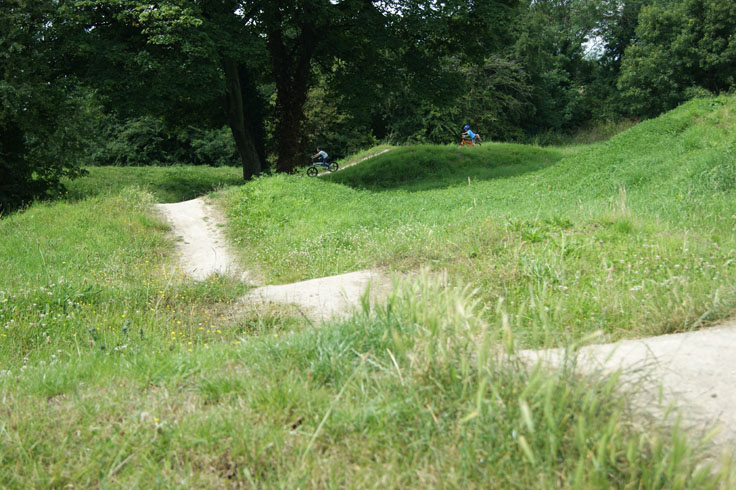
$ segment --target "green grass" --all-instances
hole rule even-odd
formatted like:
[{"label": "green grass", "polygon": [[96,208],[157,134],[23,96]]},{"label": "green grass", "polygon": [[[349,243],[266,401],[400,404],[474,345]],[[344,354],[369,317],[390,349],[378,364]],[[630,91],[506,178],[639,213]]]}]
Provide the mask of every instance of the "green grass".
[{"label": "green grass", "polygon": [[733,462],[725,459],[718,470],[707,457],[706,441],[679,429],[673,414],[663,424],[634,415],[617,377],[598,379],[578,375],[571,364],[559,370],[525,369],[513,355],[520,346],[580,344],[591,331],[622,337],[703,327],[734,312],[734,197],[732,181],[736,100],[721,98],[693,102],[661,118],[637,126],[607,142],[590,146],[546,148],[488,143],[479,148],[401,147],[324,178],[273,175],[215,194],[230,215],[230,233],[246,264],[276,283],[377,266],[411,274],[381,306],[314,328],[288,307],[259,308],[237,302],[248,288],[227,276],[194,283],[176,271],[173,242],[153,202],[191,198],[194,188],[206,193],[239,179],[234,169],[93,169],[87,181],[75,181],[67,201],[37,204],[0,221],[0,488],[218,488],[241,487],[274,488],[735,488]]},{"label": "green grass", "polygon": [[189,282],[175,267],[172,255],[172,240],[166,236],[168,228],[152,211],[151,195],[130,188],[119,195],[102,198],[90,198],[78,203],[35,204],[23,213],[13,214],[0,221],[0,324],[0,355],[5,369],[17,370],[25,360],[46,359],[60,351],[69,353],[93,350],[108,352],[124,346],[128,349],[155,344],[160,348],[208,343],[224,335],[228,340],[258,327],[265,319],[251,311],[241,318],[230,318],[230,304],[248,289],[236,280],[225,277],[214,277],[203,283]]},{"label": "green grass", "polygon": [[68,190],[67,198],[75,200],[101,195],[117,194],[123,189],[136,186],[153,195],[157,202],[178,202],[195,198],[230,185],[242,185],[242,169],[234,167],[208,167],[180,166],[158,167],[123,167],[107,166],[105,167],[88,167],[88,176],[64,182]]},{"label": "green grass", "polygon": [[395,148],[391,145],[385,144],[381,144],[358,152],[352,155],[347,156],[346,158],[338,162],[342,168],[353,164],[373,157],[380,153]]},{"label": "green grass", "polygon": [[531,144],[552,145],[563,145],[567,146],[596,143],[601,141],[605,141],[624,131],[629,129],[639,122],[635,120],[623,120],[617,121],[606,120],[594,122],[571,133],[561,133],[556,131],[548,132],[529,137],[525,143]]},{"label": "green grass", "polygon": [[399,148],[320,179],[279,176],[261,179],[226,193],[233,238],[245,258],[272,282],[287,282],[379,266],[404,272],[426,267],[472,282],[486,306],[502,300],[509,304],[517,335],[526,346],[563,345],[569,340],[601,329],[610,339],[691,330],[726,318],[736,313],[736,263],[734,171],[736,165],[735,98],[696,100],[662,117],[641,124],[601,144],[568,148],[546,148],[490,143],[477,148],[423,146]]},{"label": "green grass", "polygon": [[453,187],[473,181],[496,179],[505,179],[537,171],[553,164],[562,158],[563,151],[558,150],[509,144],[489,143],[479,147],[462,148],[456,145],[446,146],[419,145],[396,148],[364,162],[359,165],[325,177],[328,181],[376,191],[398,189],[411,192]]},{"label": "green grass", "polygon": [[398,290],[382,308],[309,332],[261,335],[236,344],[220,342],[188,349],[135,349],[105,353],[97,351],[63,354],[46,362],[31,362],[0,377],[0,393],[3,397],[3,436],[0,440],[0,482],[10,487],[108,486],[113,487],[207,487],[250,486],[286,488],[305,487],[362,487],[417,488],[462,486],[504,488],[716,488],[727,483],[728,473],[711,473],[698,448],[677,430],[667,435],[651,428],[642,433],[627,411],[626,398],[617,396],[615,379],[598,381],[575,376],[572,372],[525,371],[503,354],[504,311],[490,325],[480,320],[468,290],[449,292],[423,279]]}]

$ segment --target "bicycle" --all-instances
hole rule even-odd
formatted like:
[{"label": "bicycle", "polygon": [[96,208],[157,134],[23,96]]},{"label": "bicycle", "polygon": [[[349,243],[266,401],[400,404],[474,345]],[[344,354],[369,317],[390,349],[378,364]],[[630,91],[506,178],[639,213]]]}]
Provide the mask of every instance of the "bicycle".
[{"label": "bicycle", "polygon": [[476,133],[475,137],[471,140],[467,135],[463,133],[463,135],[460,139],[460,146],[480,146],[480,145],[483,141],[484,140],[480,139],[480,135]]},{"label": "bicycle", "polygon": [[308,176],[314,177],[318,175],[320,167],[325,169],[330,172],[334,172],[338,170],[339,166],[337,162],[332,162],[328,161],[326,162],[312,161],[306,172]]},{"label": "bicycle", "polygon": [[461,147],[468,146],[479,146],[481,145],[481,141],[479,137],[477,137],[473,140],[464,137],[462,138],[461,139],[460,145]]}]

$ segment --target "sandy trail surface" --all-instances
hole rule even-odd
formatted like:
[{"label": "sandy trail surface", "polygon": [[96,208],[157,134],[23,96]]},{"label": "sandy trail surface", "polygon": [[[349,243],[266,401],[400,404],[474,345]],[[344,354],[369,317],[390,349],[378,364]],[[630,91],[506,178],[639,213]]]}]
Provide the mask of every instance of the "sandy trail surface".
[{"label": "sandy trail surface", "polygon": [[264,286],[256,288],[243,298],[243,301],[261,303],[288,303],[297,305],[305,316],[315,321],[321,321],[348,315],[360,307],[362,297],[368,292],[370,301],[374,302],[389,293],[392,288],[392,282],[389,276],[378,270],[362,270],[354,272],[304,281],[296,283]]},{"label": "sandy trail surface", "polygon": [[[717,426],[720,430],[713,440],[720,448],[736,448],[736,321],[721,326],[698,331],[584,347],[578,352],[577,367],[580,372],[607,374],[622,369],[624,382],[636,387],[634,405],[658,417],[672,404],[680,409],[684,425],[701,432]],[[393,288],[391,279],[381,271],[366,270],[289,284],[256,287],[239,301],[251,304],[276,302],[293,304],[311,320],[317,322],[348,314],[359,306],[363,295],[369,287],[371,301],[378,300]],[[202,198],[180,203],[157,205],[172,226],[173,233],[180,237],[179,254],[182,270],[196,279],[203,279],[212,274],[236,274],[246,281],[253,276],[237,266],[220,231],[224,217]],[[554,366],[564,362],[565,351],[560,349],[538,351],[521,351],[518,355],[531,362],[544,362]]]},{"label": "sandy trail surface", "polygon": [[376,157],[385,153],[391,150],[391,148],[386,148],[375,153],[362,158],[350,163],[343,166],[340,168],[342,169],[354,166],[366,160]]},{"label": "sandy trail surface", "polygon": [[[391,148],[387,148],[382,150],[375,153],[352,162],[344,165],[341,164],[339,170],[343,170],[343,169],[351,167],[360,163],[364,161],[375,157],[383,154],[391,150]],[[324,171],[317,174],[321,176],[331,173],[327,171]]]},{"label": "sandy trail surface", "polygon": [[182,271],[193,278],[199,280],[205,279],[212,274],[238,274],[245,279],[247,278],[239,271],[219,228],[224,221],[214,206],[201,197],[191,200],[177,203],[165,204],[157,204],[157,208],[162,212],[171,225],[174,233],[179,239],[177,246]]},{"label": "sandy trail surface", "polygon": [[[605,374],[620,370],[625,384],[637,387],[632,393],[634,406],[660,418],[670,406],[679,408],[683,426],[694,429],[696,433],[704,433],[710,429],[719,429],[713,440],[718,445],[736,449],[736,320],[720,326],[697,331],[581,347],[575,364],[581,372]],[[566,352],[562,349],[538,351],[527,350],[519,352],[521,357],[534,362],[539,361],[558,366],[564,362]]]},{"label": "sandy trail surface", "polygon": [[[302,313],[312,321],[321,321],[349,314],[360,306],[363,295],[368,292],[370,301],[374,302],[391,291],[393,283],[388,274],[378,270],[363,270],[345,274],[280,285],[267,285],[254,288],[239,302],[260,303],[287,303],[296,305]],[[254,275],[238,266],[233,254],[228,250],[227,243],[220,230],[225,218],[215,207],[203,198],[188,201],[171,204],[158,204],[157,207],[171,225],[173,234],[178,237],[177,248],[181,270],[194,279],[202,280],[213,274],[231,274],[250,284],[255,285]]]}]

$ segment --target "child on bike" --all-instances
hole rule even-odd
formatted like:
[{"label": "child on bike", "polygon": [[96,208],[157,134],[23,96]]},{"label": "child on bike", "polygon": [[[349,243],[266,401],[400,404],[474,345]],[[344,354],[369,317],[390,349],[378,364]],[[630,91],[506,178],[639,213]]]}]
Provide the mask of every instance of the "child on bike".
[{"label": "child on bike", "polygon": [[328,160],[328,154],[318,146],[317,149],[317,153],[311,157],[313,161],[316,158],[320,165],[326,165]]},{"label": "child on bike", "polygon": [[470,125],[465,125],[463,129],[465,130],[462,134],[462,138],[468,140],[469,140],[474,144],[478,144],[482,141],[479,134],[476,133],[472,131]]}]

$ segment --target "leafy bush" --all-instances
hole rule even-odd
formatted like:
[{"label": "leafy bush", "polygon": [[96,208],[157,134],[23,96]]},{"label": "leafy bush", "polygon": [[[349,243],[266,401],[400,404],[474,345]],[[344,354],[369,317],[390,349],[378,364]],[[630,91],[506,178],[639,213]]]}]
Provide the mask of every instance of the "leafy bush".
[{"label": "leafy bush", "polygon": [[329,153],[331,159],[335,160],[356,152],[361,149],[370,147],[376,144],[376,140],[370,129],[356,123],[355,118],[346,112],[340,110],[335,102],[331,101],[325,90],[321,88],[315,88],[309,92],[305,108],[306,121],[304,126],[307,149],[313,154],[317,145],[323,148]]}]

